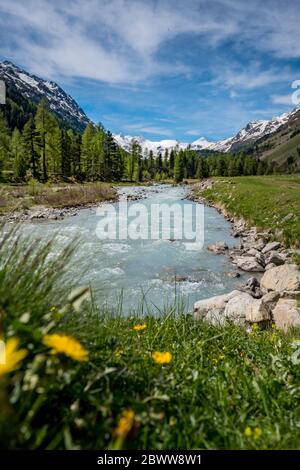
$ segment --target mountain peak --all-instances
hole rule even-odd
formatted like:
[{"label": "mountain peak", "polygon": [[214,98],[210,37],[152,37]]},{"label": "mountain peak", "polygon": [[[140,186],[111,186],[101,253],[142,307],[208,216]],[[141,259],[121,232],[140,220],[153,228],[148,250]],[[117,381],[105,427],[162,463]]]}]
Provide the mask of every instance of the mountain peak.
[{"label": "mountain peak", "polygon": [[8,88],[12,88],[26,98],[35,103],[38,103],[43,97],[47,98],[51,110],[63,121],[75,130],[83,130],[89,121],[86,115],[73,98],[69,95],[56,83],[52,81],[45,80],[27,72],[20,67],[9,61],[7,60],[0,63],[0,79],[4,80]]}]

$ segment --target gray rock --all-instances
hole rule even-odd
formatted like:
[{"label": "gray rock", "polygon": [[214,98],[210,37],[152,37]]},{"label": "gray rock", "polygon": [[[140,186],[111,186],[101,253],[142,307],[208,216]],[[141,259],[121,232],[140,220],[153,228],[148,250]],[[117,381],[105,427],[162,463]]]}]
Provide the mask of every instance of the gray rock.
[{"label": "gray rock", "polygon": [[233,278],[238,278],[240,277],[240,273],[238,272],[228,272],[227,275],[228,277]]},{"label": "gray rock", "polygon": [[224,316],[226,320],[239,325],[244,325],[246,320],[246,308],[254,301],[253,297],[249,294],[245,292],[239,292],[239,294],[232,297],[227,303],[225,307]]},{"label": "gray rock", "polygon": [[300,290],[300,272],[297,265],[291,264],[284,264],[284,265],[269,269],[265,272],[261,280],[261,289],[266,293],[270,291],[276,291],[280,292],[287,291],[295,291]]},{"label": "gray rock", "polygon": [[271,321],[272,317],[271,309],[269,305],[265,303],[263,299],[253,299],[253,302],[248,304],[246,307],[245,316],[246,321],[251,323],[255,323],[266,322]]},{"label": "gray rock", "polygon": [[256,277],[250,277],[245,284],[244,288],[251,290],[251,291],[255,291],[256,288],[260,286],[260,284]]},{"label": "gray rock", "polygon": [[279,299],[273,311],[273,317],[276,325],[280,328],[286,331],[291,327],[300,327],[300,309],[297,304],[297,300],[293,299]]},{"label": "gray rock", "polygon": [[276,265],[272,263],[270,263],[265,266],[265,271],[266,271],[275,267],[276,267]]},{"label": "gray rock", "polygon": [[227,249],[228,251],[228,245],[223,241],[219,241],[214,244],[210,245],[209,245],[207,249],[217,254],[224,253]]},{"label": "gray rock", "polygon": [[196,320],[203,320],[211,324],[216,325],[223,325],[225,321],[224,312],[227,302],[234,297],[241,294],[238,290],[234,290],[228,294],[226,294],[209,298],[200,300],[194,304],[194,316]]},{"label": "gray rock", "polygon": [[267,245],[262,249],[262,253],[265,254],[269,252],[270,251],[277,250],[281,246],[280,242],[278,242],[274,241],[274,242],[267,243]]},{"label": "gray rock", "polygon": [[255,256],[260,255],[260,251],[256,250],[258,249],[252,248],[245,254],[248,256],[257,257]]},{"label": "gray rock", "polygon": [[239,257],[235,258],[233,262],[236,263],[239,268],[245,271],[250,272],[264,272],[264,267],[255,259],[257,258],[251,257],[246,256],[244,257]]},{"label": "gray rock", "polygon": [[280,297],[280,293],[278,292],[269,292],[262,297],[263,302],[269,306],[272,311],[275,306]]},{"label": "gray rock", "polygon": [[269,264],[274,264],[275,266],[279,266],[284,264],[285,262],[285,257],[281,254],[275,251],[269,251],[266,257],[266,263]]}]

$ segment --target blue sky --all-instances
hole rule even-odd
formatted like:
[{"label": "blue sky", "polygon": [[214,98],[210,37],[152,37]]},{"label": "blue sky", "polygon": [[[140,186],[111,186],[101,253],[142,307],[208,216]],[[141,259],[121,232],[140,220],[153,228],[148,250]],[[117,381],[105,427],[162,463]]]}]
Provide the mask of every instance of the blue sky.
[{"label": "blue sky", "polygon": [[296,0],[263,0],[213,0],[209,1],[199,0],[26,0],[0,0],[0,59],[8,59],[41,77],[54,80],[76,99],[90,118],[117,133],[141,135],[154,140],[177,139],[190,142],[200,137],[217,140],[233,135],[250,120],[267,119],[291,109],[292,81],[300,79],[300,2]]}]

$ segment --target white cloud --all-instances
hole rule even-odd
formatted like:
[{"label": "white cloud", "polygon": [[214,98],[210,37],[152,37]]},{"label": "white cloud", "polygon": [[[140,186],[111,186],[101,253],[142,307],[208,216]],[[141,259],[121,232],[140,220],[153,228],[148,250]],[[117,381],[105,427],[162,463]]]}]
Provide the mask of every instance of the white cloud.
[{"label": "white cloud", "polygon": [[192,129],[185,132],[186,135],[195,136],[199,136],[200,132],[198,129]]},{"label": "white cloud", "polygon": [[287,94],[289,95],[273,95],[272,98],[272,103],[280,105],[292,105],[292,94]]},{"label": "white cloud", "polygon": [[135,124],[128,124],[123,126],[123,128],[131,132],[133,131],[135,132],[148,134],[152,134],[162,136],[167,136],[172,137],[173,133],[171,129],[165,128],[149,125],[142,123],[137,123]]},{"label": "white cloud", "polygon": [[[188,0],[182,1],[166,0],[62,0],[58,2],[47,0],[0,0],[0,54],[16,61],[38,74],[51,77],[83,77],[111,83],[137,83],[159,75],[192,74],[193,65],[189,65],[183,55],[179,59],[167,54],[160,58],[159,54],[163,46],[169,44],[176,38],[186,35],[191,39],[198,35],[201,43],[210,48],[216,48],[229,38],[242,51],[264,51],[283,58],[300,58],[299,1],[286,0],[284,6],[280,0],[265,0],[263,4],[258,0],[248,2],[235,0]],[[227,87],[234,88],[254,89],[287,79],[287,71],[280,72],[274,67],[265,71],[254,65],[253,70],[237,70],[233,67],[226,71],[224,79]],[[233,61],[227,56],[227,65]],[[219,77],[222,71],[215,70]],[[204,62],[200,67],[207,68]],[[188,56],[189,49],[187,45],[186,50]]]}]

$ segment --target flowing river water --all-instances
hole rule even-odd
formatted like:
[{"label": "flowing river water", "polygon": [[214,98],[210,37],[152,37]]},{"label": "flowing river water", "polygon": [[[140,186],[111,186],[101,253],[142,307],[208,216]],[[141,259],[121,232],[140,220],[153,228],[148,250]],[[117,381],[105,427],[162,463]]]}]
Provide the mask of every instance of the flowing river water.
[{"label": "flowing river water", "polygon": [[[37,237],[48,238],[57,233],[57,249],[78,235],[80,242],[71,262],[70,267],[72,277],[78,280],[78,285],[88,285],[92,287],[97,304],[103,304],[116,310],[122,305],[122,311],[127,314],[131,311],[158,314],[163,308],[175,304],[184,303],[187,312],[191,310],[194,302],[200,299],[231,291],[244,280],[228,276],[234,269],[227,256],[213,254],[206,249],[208,245],[223,239],[231,248],[237,241],[230,235],[230,223],[212,207],[204,207],[204,248],[196,250],[188,250],[183,240],[142,240],[100,240],[95,233],[99,219],[95,209],[81,209],[76,216],[67,217],[62,220],[48,220],[40,222],[24,222],[22,229],[27,238]],[[121,195],[143,195],[143,200],[127,202],[129,206],[140,203],[150,210],[152,204],[190,204],[194,207],[197,203],[186,199],[187,191],[185,186],[156,185],[143,187],[139,186],[120,187]]]}]

